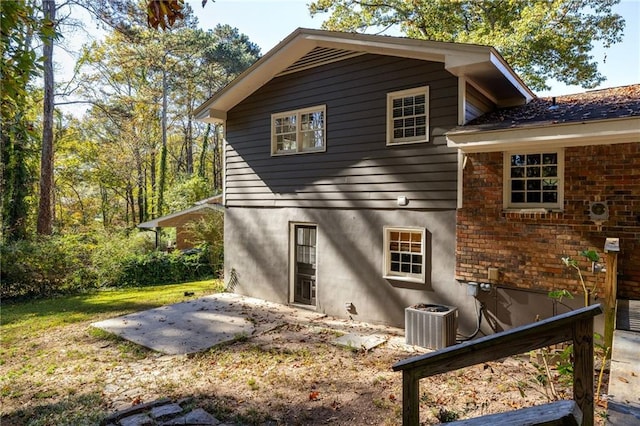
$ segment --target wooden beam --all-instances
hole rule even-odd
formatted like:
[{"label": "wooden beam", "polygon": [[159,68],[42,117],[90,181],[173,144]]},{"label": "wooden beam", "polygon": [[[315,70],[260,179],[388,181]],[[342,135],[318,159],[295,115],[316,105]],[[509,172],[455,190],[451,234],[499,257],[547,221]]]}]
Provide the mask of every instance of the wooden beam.
[{"label": "wooden beam", "polygon": [[412,370],[405,370],[403,373],[403,425],[419,425],[419,377],[416,377]]},{"label": "wooden beam", "polygon": [[613,338],[613,334],[615,327],[617,288],[617,252],[605,252],[606,266],[606,270],[604,294],[605,304],[604,312],[605,316],[604,335],[604,345],[609,348],[611,353]]},{"label": "wooden beam", "polygon": [[574,400],[562,400],[542,405],[524,408],[508,412],[494,414],[448,423],[449,426],[502,426],[525,425],[564,426],[581,426],[583,415]]},{"label": "wooden beam", "polygon": [[583,414],[583,426],[593,426],[594,422],[594,365],[593,358],[594,354],[593,345],[593,320],[582,320],[575,323],[572,328],[573,338],[573,356],[574,360],[573,373],[573,398],[580,408]]}]

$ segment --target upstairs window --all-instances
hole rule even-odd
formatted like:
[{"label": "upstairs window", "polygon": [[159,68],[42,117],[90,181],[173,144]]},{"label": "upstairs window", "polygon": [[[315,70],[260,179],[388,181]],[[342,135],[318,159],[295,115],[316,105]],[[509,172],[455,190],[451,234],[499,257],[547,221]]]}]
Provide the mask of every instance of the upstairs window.
[{"label": "upstairs window", "polygon": [[384,254],[385,260],[384,271],[384,277],[388,279],[392,279],[422,283],[425,283],[425,261],[426,257],[425,248],[426,244],[424,228],[406,228],[384,227]]},{"label": "upstairs window", "polygon": [[326,151],[326,107],[323,105],[314,107],[274,114],[271,117],[272,149],[272,155],[282,155],[312,152]]},{"label": "upstairs window", "polygon": [[559,150],[541,152],[515,152],[505,153],[504,159],[505,163],[505,208],[541,208],[560,209],[563,205],[563,178],[564,152]]},{"label": "upstairs window", "polygon": [[428,141],[429,127],[428,119],[429,105],[429,86],[400,91],[387,94],[387,145],[394,145],[410,143],[424,142]]}]

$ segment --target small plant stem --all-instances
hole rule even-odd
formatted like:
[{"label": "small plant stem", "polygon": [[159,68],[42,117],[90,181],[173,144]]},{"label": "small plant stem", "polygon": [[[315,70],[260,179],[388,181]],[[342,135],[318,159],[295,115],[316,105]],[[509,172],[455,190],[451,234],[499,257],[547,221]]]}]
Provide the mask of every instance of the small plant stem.
[{"label": "small plant stem", "polygon": [[607,358],[610,350],[611,349],[608,345],[605,349],[602,359],[602,362],[599,374],[597,386],[596,391],[596,401],[600,401],[600,391],[602,383],[605,364]]},{"label": "small plant stem", "polygon": [[543,350],[542,355],[542,359],[544,364],[545,370],[549,383],[551,394],[554,399],[554,400],[558,400],[558,396],[554,386],[553,381],[550,370],[547,360],[548,351],[547,350]]},{"label": "small plant stem", "polygon": [[577,270],[583,290],[584,296],[584,305],[585,307],[589,306],[589,292],[586,287],[580,268],[576,265],[572,266]]}]

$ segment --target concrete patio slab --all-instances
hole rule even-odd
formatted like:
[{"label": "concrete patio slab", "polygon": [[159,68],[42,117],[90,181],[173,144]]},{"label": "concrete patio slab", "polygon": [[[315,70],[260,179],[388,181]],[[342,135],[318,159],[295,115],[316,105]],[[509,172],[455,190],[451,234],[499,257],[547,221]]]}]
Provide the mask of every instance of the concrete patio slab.
[{"label": "concrete patio slab", "polygon": [[125,339],[159,352],[171,355],[187,354],[201,352],[213,346],[244,336],[248,337],[270,327],[275,327],[294,317],[307,320],[312,320],[323,316],[315,312],[303,310],[229,293],[221,293],[93,323],[92,326],[117,335]]}]

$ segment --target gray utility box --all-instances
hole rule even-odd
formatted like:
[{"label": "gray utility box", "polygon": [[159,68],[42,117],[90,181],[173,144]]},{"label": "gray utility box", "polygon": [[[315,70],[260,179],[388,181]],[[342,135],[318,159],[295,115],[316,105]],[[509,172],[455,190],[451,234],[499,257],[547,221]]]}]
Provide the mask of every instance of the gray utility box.
[{"label": "gray utility box", "polygon": [[457,308],[443,305],[427,304],[417,304],[405,309],[405,339],[407,344],[433,349],[439,349],[456,344],[457,324]]}]

